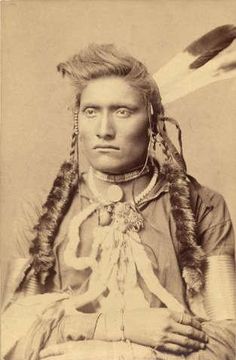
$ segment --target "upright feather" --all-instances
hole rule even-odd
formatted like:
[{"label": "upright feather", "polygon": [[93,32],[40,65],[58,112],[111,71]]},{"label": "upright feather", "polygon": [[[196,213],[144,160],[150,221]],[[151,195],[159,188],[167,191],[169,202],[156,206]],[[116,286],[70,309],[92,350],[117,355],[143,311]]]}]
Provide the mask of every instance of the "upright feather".
[{"label": "upright feather", "polygon": [[236,35],[236,27],[233,25],[224,25],[214,29],[201,37],[186,47],[184,51],[178,54],[157,72],[153,76],[160,89],[163,104],[169,103],[188,94],[197,89],[217,81],[230,78],[236,76],[236,51],[234,47]]}]

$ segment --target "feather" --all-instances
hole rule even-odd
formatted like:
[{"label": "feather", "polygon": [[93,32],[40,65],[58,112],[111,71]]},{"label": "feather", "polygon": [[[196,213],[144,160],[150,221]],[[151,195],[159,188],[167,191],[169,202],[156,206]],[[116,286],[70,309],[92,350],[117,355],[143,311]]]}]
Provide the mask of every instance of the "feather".
[{"label": "feather", "polygon": [[197,68],[202,66],[211,59],[226,48],[232,43],[236,36],[236,27],[233,25],[224,25],[214,29],[201,37],[197,40],[190,44],[185,50],[187,52],[197,57],[195,61],[190,64],[190,68]]},{"label": "feather", "polygon": [[217,81],[231,78],[236,76],[236,50],[234,50],[234,41],[236,37],[236,27],[232,25],[225,25],[216,28],[201,37],[192,43],[182,52],[177,55],[157,72],[153,76],[160,89],[163,104],[167,104],[192,92],[197,89]]}]

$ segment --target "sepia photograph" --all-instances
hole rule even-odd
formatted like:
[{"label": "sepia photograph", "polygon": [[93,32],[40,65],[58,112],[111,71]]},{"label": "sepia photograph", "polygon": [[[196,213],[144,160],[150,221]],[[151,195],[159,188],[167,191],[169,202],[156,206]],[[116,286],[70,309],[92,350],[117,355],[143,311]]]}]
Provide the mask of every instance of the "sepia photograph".
[{"label": "sepia photograph", "polygon": [[226,0],[10,0],[1,2],[1,107],[0,157],[1,171],[0,193],[1,281],[1,360],[236,360],[236,306],[235,247],[234,229],[236,222],[236,104],[236,1]]}]

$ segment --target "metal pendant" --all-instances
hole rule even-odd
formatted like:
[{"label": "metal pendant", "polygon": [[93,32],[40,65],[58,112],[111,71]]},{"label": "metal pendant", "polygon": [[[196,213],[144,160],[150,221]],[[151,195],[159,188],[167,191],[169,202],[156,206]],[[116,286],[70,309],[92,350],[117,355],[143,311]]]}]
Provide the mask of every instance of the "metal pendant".
[{"label": "metal pendant", "polygon": [[122,200],[123,196],[123,191],[120,186],[116,185],[110,185],[107,191],[107,197],[106,195],[107,200],[111,201],[112,202],[118,202]]}]

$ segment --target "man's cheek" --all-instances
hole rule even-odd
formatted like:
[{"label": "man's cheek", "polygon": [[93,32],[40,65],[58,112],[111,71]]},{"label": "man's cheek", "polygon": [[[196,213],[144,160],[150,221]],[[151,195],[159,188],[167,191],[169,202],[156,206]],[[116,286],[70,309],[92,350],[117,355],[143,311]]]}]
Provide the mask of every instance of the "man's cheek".
[{"label": "man's cheek", "polygon": [[91,136],[86,135],[88,134],[82,133],[80,135],[80,141],[82,145],[83,146],[85,146],[83,147],[90,149],[88,148],[93,147],[92,143],[92,139]]}]

